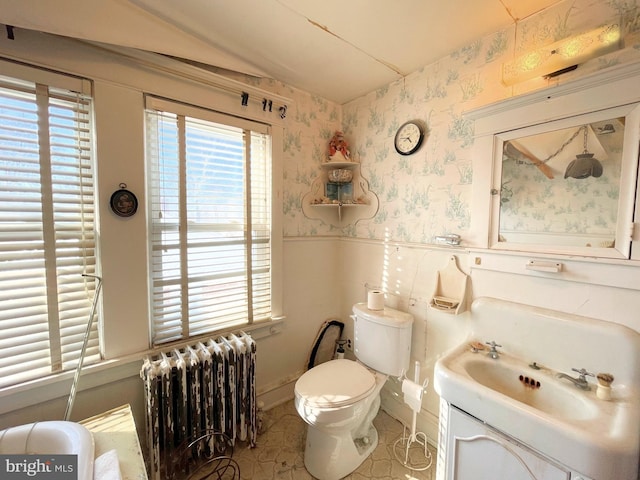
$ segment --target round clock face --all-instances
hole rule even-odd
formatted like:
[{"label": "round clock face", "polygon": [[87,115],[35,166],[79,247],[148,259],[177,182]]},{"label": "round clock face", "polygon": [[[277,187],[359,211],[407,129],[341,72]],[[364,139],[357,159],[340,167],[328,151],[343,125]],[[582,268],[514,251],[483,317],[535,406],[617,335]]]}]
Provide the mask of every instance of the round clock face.
[{"label": "round clock face", "polygon": [[408,155],[414,153],[421,145],[424,135],[422,128],[415,122],[411,121],[402,125],[398,130],[395,137],[394,144],[397,152],[403,155]]}]

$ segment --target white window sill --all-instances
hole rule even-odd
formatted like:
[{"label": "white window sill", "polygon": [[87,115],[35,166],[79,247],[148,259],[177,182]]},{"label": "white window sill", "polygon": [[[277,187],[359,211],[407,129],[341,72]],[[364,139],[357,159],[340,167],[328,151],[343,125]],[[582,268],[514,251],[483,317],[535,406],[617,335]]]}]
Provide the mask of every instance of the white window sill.
[{"label": "white window sill", "polygon": [[[0,415],[62,397],[68,397],[70,392],[75,370],[71,370],[20,384],[7,387],[0,389]],[[116,359],[106,360],[90,365],[84,366],[78,384],[78,392],[90,389],[127,378],[139,376],[143,359],[147,356],[158,352],[180,347],[180,345],[171,344]],[[282,332],[284,317],[276,317],[269,321],[234,330],[241,330],[251,334],[255,340]],[[208,336],[214,338],[230,332],[217,332]],[[193,344],[196,339],[186,342],[182,342],[182,345]],[[61,419],[64,412],[60,411]]]}]

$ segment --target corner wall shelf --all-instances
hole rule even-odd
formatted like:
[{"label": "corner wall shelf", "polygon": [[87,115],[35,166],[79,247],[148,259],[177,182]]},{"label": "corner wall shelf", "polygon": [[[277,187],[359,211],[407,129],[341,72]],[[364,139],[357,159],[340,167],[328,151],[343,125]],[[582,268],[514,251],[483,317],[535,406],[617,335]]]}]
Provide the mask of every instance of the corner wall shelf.
[{"label": "corner wall shelf", "polygon": [[[379,205],[379,200],[376,194],[369,190],[369,183],[361,175],[359,162],[326,162],[321,165],[321,175],[315,179],[311,186],[311,190],[302,198],[302,212],[309,219],[319,219],[331,225],[342,227],[356,223],[360,220],[373,218],[377,213]],[[328,171],[334,169],[348,169],[353,171],[353,177],[351,181],[353,190],[352,197],[352,202],[343,202],[339,200],[327,200],[326,186],[328,182]]]}]

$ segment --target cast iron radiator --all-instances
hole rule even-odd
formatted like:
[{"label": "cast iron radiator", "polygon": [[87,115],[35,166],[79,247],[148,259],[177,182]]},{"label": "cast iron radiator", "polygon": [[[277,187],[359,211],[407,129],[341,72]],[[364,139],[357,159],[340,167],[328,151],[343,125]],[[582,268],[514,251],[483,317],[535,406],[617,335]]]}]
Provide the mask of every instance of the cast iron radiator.
[{"label": "cast iron radiator", "polygon": [[[204,432],[223,433],[233,445],[236,440],[245,441],[251,447],[255,446],[257,433],[255,376],[256,342],[247,334],[240,332],[151,356],[145,357],[140,374],[144,384],[146,407],[146,426],[148,454],[148,468],[151,480],[165,480],[173,477],[172,454],[181,445]],[[194,448],[192,457],[206,457],[224,449],[224,445],[215,445],[211,435],[211,444]]]}]

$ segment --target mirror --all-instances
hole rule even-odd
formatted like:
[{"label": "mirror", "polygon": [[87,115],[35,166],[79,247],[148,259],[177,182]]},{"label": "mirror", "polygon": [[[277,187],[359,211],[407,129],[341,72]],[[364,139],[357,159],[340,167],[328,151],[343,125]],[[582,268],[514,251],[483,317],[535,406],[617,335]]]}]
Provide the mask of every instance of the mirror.
[{"label": "mirror", "polygon": [[620,176],[624,134],[624,117],[617,117],[537,134],[520,136],[503,142],[498,242],[561,244],[590,247],[598,245],[609,249],[615,245],[618,202],[620,190]]},{"label": "mirror", "polygon": [[637,163],[638,121],[639,104],[632,104],[516,129],[495,135],[494,151],[493,214],[490,248],[565,253],[587,248],[590,254],[603,257],[628,258],[629,243],[624,233],[632,221],[632,207]]}]

